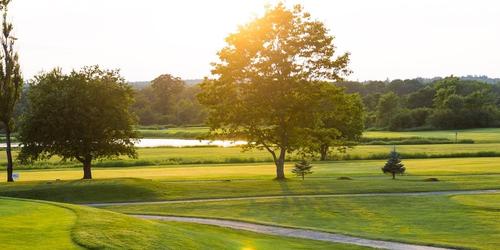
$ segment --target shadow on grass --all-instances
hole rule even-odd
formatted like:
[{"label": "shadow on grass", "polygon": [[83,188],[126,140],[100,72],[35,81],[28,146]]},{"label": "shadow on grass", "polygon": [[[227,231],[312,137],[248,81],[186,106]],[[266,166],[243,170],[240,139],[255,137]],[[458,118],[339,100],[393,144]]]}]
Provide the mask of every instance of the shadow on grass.
[{"label": "shadow on grass", "polygon": [[14,185],[6,186],[0,192],[0,196],[34,199],[65,202],[82,203],[104,201],[110,202],[129,201],[154,200],[164,196],[163,190],[167,190],[161,184],[150,180],[134,179],[129,179],[77,180],[69,181],[18,183]]}]

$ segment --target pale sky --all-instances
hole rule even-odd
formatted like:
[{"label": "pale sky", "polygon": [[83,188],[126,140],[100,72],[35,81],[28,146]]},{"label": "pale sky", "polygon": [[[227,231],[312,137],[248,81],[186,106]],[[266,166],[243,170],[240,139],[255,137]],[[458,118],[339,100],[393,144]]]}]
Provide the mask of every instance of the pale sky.
[{"label": "pale sky", "polygon": [[[277,2],[270,0],[176,0],[12,0],[10,18],[14,22],[23,73],[27,79],[41,71],[59,67],[68,70],[86,65],[98,64],[107,68],[120,68],[123,76],[130,81],[150,80],[163,73],[168,73],[187,79],[201,78],[210,74],[210,63],[216,60],[216,52],[224,46],[224,38],[242,24],[263,13],[265,4]],[[312,16],[324,22],[336,38],[336,45],[340,51],[348,51],[352,54],[350,67],[354,72],[348,79],[355,80],[377,80],[454,75],[487,75],[491,77],[500,77],[500,1],[490,0],[305,0],[301,1],[286,1],[287,5],[301,3]]]}]

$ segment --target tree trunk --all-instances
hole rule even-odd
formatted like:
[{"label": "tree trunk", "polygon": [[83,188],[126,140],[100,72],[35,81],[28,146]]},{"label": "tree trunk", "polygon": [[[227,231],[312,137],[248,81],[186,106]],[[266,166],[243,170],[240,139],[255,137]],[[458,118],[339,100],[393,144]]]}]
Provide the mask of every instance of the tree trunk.
[{"label": "tree trunk", "polygon": [[396,173],[392,173],[392,179],[396,179],[395,178]]},{"label": "tree trunk", "polygon": [[302,180],[304,180],[305,173],[304,175],[304,173],[300,174],[302,175]]},{"label": "tree trunk", "polygon": [[84,162],[83,163],[83,170],[84,172],[83,179],[92,179],[91,166],[91,160],[93,159],[86,158]]},{"label": "tree trunk", "polygon": [[320,148],[320,155],[321,153],[320,160],[322,161],[326,161],[328,158],[328,154],[329,146],[327,145],[321,145]]},{"label": "tree trunk", "polygon": [[285,178],[284,167],[286,152],[286,150],[282,148],[281,150],[280,148],[280,154],[278,159],[275,163],[276,167],[276,179],[279,180],[284,180]]},{"label": "tree trunk", "polygon": [[13,164],[11,148],[11,132],[8,123],[4,123],[6,132],[6,145],[7,165],[7,180],[8,182],[12,182],[14,181],[13,176]]}]

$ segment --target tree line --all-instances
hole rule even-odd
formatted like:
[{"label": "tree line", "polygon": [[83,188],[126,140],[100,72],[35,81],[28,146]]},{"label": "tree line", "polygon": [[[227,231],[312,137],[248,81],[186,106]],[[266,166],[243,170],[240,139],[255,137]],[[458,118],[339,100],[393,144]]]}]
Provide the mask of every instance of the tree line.
[{"label": "tree line", "polygon": [[336,85],[344,87],[347,93],[357,93],[361,95],[366,113],[365,127],[378,129],[401,130],[446,129],[456,129],[490,127],[500,127],[500,82],[492,84],[474,80],[462,79],[458,77],[451,76],[429,82],[418,79],[383,81],[353,82],[342,82]]},{"label": "tree line", "polygon": [[[365,119],[365,128],[370,129],[379,129],[399,131],[404,130],[459,129],[470,128],[493,127],[500,127],[500,82],[494,83],[487,83],[481,80],[475,80],[470,77],[462,78],[451,76],[450,77],[428,80],[420,78],[403,80],[358,82],[350,81],[333,82],[334,85],[343,88],[346,93],[357,94],[361,97]],[[144,88],[135,91],[136,102],[133,106],[133,110],[138,116],[140,125],[164,125],[181,126],[204,125],[208,112],[206,106],[201,104],[197,97],[201,91],[201,84],[188,85],[179,78],[167,74],[158,77]]]}]

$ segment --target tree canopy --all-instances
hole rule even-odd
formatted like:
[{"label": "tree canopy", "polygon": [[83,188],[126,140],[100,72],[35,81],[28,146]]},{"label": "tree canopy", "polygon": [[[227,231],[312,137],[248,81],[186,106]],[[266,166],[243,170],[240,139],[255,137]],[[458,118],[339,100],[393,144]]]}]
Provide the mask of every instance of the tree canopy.
[{"label": "tree canopy", "polygon": [[189,85],[184,81],[169,74],[163,74],[153,80],[150,84],[143,88],[135,90],[136,101],[132,107],[134,111],[138,116],[141,125],[198,125],[203,124],[206,116],[204,107],[198,101],[196,96],[200,91],[199,85]]},{"label": "tree canopy", "polygon": [[56,154],[66,160],[76,159],[84,165],[84,179],[91,179],[91,162],[95,159],[113,157],[121,155],[136,156],[134,145],[138,135],[134,128],[136,117],[131,113],[129,108],[133,101],[133,94],[131,89],[117,71],[101,69],[97,66],[83,68],[78,71],[73,71],[69,74],[64,74],[58,69],[36,76],[31,83],[28,94],[28,103],[22,118],[19,134],[19,139],[21,143],[20,160],[27,161],[49,158]]},{"label": "tree canopy", "polygon": [[276,166],[276,179],[285,179],[284,164],[286,153],[303,148],[306,142],[307,132],[321,125],[319,106],[324,95],[323,90],[324,81],[337,81],[350,72],[347,66],[349,59],[349,54],[335,55],[336,49],[333,43],[334,37],[330,35],[323,23],[315,20],[298,5],[292,9],[288,9],[280,3],[266,10],[264,15],[239,28],[237,32],[226,37],[227,45],[218,53],[219,61],[213,64],[212,72],[216,79],[207,79],[201,84],[202,92],[199,96],[200,102],[206,106],[209,112],[208,123],[214,134],[228,138],[245,138],[249,142],[246,147],[265,149],[272,155]]},{"label": "tree canopy", "polygon": [[319,110],[321,124],[315,128],[310,130],[309,137],[309,141],[306,151],[311,154],[320,153],[320,160],[327,160],[329,151],[333,148],[337,148],[338,150],[343,152],[347,147],[352,146],[360,139],[364,128],[364,110],[362,101],[358,94],[346,94],[343,89],[330,84],[326,84],[322,86],[323,88],[323,97],[320,101]]}]

